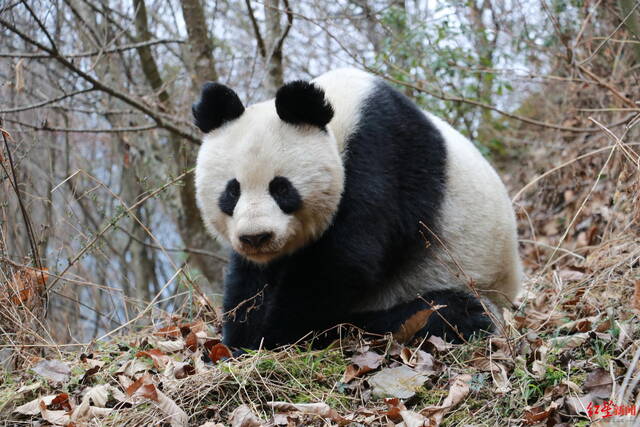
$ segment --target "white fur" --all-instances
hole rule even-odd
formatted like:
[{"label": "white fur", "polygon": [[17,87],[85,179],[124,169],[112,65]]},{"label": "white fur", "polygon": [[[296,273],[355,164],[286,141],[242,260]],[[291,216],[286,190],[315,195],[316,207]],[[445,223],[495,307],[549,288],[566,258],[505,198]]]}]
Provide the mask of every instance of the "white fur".
[{"label": "white fur", "polygon": [[[426,259],[416,258],[405,274],[389,284],[386,292],[373,299],[363,301],[362,310],[387,309],[400,302],[413,300],[416,296],[430,290],[444,290],[453,288],[468,289],[471,283],[495,314],[501,314],[494,306],[504,306],[512,302],[521,290],[522,268],[518,252],[516,222],[510,199],[503,183],[493,168],[470,141],[441,119],[429,113],[425,113],[444,138],[447,151],[447,186],[442,208],[439,233],[435,236],[441,241],[433,243],[431,256]],[[425,236],[434,241],[429,231],[424,229]]]},{"label": "white fur", "polygon": [[440,237],[445,243],[448,253],[443,255],[448,268],[459,273],[461,268],[465,285],[471,278],[480,293],[499,305],[503,305],[508,301],[513,301],[519,292],[522,278],[522,270],[517,243],[517,228],[511,200],[504,185],[494,169],[470,141],[438,117],[426,114],[444,137],[447,149],[447,189],[443,206]]},{"label": "white fur", "polygon": [[329,126],[335,136],[339,151],[344,154],[348,138],[357,128],[364,99],[366,99],[374,86],[375,79],[372,75],[360,70],[349,68],[344,68],[327,72],[312,81],[325,91],[326,97],[334,109],[335,114]]},{"label": "white fur", "polygon": [[[288,125],[280,120],[275,110],[274,100],[247,107],[241,117],[205,135],[198,157],[195,174],[197,199],[205,224],[212,234],[230,243],[236,251],[257,262],[266,262],[279,255],[292,252],[319,236],[329,225],[337,208],[343,189],[343,170],[342,163],[333,134],[314,127],[299,127]],[[276,176],[283,176],[290,180],[302,197],[303,207],[292,215],[284,214],[268,192],[269,182]],[[239,181],[242,193],[231,217],[225,214],[218,207],[218,200],[228,181],[234,178]],[[275,237],[269,245],[259,251],[243,246],[239,239],[240,235],[261,233],[270,231]]]}]

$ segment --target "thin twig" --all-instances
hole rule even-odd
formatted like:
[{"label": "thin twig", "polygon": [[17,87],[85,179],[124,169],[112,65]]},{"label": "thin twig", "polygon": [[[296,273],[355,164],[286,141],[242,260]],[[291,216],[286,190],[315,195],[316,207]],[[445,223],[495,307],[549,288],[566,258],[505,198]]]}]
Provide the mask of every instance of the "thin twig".
[{"label": "thin twig", "polygon": [[[185,40],[175,39],[154,39],[151,40],[113,47],[102,50],[98,50],[76,53],[60,53],[60,56],[67,58],[81,58],[97,56],[104,54],[119,53],[134,49],[141,47],[158,45],[159,44],[170,44],[168,43],[184,44]],[[19,58],[42,59],[51,58],[50,54],[22,52],[0,52],[0,57]]]},{"label": "thin twig", "polygon": [[200,140],[193,134],[176,126],[172,122],[165,120],[154,110],[140,101],[136,100],[130,96],[108,85],[80,69],[80,68],[70,61],[63,57],[56,51],[31,38],[5,19],[0,18],[0,24],[4,25],[6,28],[27,42],[50,54],[52,58],[58,61],[62,65],[92,85],[97,89],[117,98],[143,112],[155,121],[158,127],[163,128],[176,134],[197,145],[200,145]]}]

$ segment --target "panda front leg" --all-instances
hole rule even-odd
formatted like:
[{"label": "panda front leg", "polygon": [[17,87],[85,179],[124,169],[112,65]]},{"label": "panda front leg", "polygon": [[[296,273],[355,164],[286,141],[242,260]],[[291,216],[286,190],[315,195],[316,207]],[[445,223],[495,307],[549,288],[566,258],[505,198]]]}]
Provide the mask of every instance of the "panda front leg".
[{"label": "panda front leg", "polygon": [[265,272],[257,266],[246,261],[233,252],[227,268],[224,285],[223,318],[223,344],[236,349],[251,349],[258,348],[261,339],[264,335],[264,322],[267,304],[271,291],[268,278]]},{"label": "panda front leg", "polygon": [[422,310],[431,309],[437,306],[443,306],[431,314],[425,326],[416,334],[417,338],[432,335],[438,336],[450,342],[460,343],[476,335],[491,331],[495,328],[485,308],[489,309],[476,297],[466,290],[453,289],[428,292],[423,294],[415,300],[399,304],[388,309],[384,310],[355,313],[353,319],[355,325],[371,333],[384,334],[399,331],[403,324],[413,315]]}]

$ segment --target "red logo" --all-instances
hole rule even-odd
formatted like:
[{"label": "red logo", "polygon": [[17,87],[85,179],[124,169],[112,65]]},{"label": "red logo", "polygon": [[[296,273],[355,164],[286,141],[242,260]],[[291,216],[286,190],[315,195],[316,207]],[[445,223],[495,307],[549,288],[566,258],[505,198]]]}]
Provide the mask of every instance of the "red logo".
[{"label": "red logo", "polygon": [[599,405],[594,405],[591,401],[587,407],[587,413],[589,417],[593,417],[597,415],[601,415],[603,419],[614,416],[620,416],[631,415],[636,416],[640,410],[634,405],[617,405],[610,400],[606,401]]}]

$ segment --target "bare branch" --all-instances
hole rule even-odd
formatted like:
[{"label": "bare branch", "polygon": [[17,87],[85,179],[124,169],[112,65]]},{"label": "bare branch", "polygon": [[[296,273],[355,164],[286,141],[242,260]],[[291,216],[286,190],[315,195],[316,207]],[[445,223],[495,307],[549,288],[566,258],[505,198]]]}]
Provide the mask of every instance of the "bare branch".
[{"label": "bare branch", "polygon": [[287,16],[287,25],[282,35],[276,45],[276,52],[282,52],[282,47],[285,39],[289,33],[292,26],[294,17],[288,1],[289,0],[283,0],[284,6],[285,6],[284,10]]},{"label": "bare branch", "polygon": [[12,119],[5,118],[5,121],[18,124],[38,131],[58,132],[75,133],[112,133],[135,132],[139,132],[157,129],[157,125],[155,123],[146,125],[120,128],[96,129],[69,128],[59,127],[51,127],[46,122],[40,126]]},{"label": "bare branch", "polygon": [[[137,49],[141,47],[151,46],[161,44],[166,44],[173,43],[182,44],[186,41],[178,39],[156,39],[118,46],[106,49],[87,52],[64,54],[59,55],[66,58],[76,58],[91,57],[103,54],[120,53],[128,50]],[[25,58],[39,59],[40,58],[51,58],[51,55],[39,53],[22,53],[0,52],[0,57]]]},{"label": "bare branch", "polygon": [[49,33],[47,29],[39,18],[34,12],[26,1],[23,0],[22,3],[32,17],[40,28],[48,40],[51,46],[51,49],[55,52],[59,51],[58,50],[57,46],[51,35]]},{"label": "bare branch", "polygon": [[260,55],[265,59],[267,55],[265,44],[261,34],[252,8],[249,0],[245,0],[248,12],[252,26],[257,42]]},{"label": "bare branch", "polygon": [[86,81],[90,83],[98,90],[103,91],[145,113],[156,122],[158,127],[168,130],[182,137],[195,144],[200,145],[200,140],[193,134],[178,127],[174,124],[166,120],[162,119],[158,113],[143,103],[98,80],[90,75],[62,56],[57,52],[30,37],[21,31],[5,19],[0,18],[0,24],[4,25],[10,31],[17,35],[25,41],[50,54],[52,58],[58,61],[62,65]]},{"label": "bare branch", "polygon": [[78,90],[70,93],[35,104],[3,110],[0,110],[0,114],[5,113],[14,113],[39,108],[62,100],[71,97],[75,96],[79,94],[87,93],[95,90],[95,88],[88,88],[86,89]]}]

